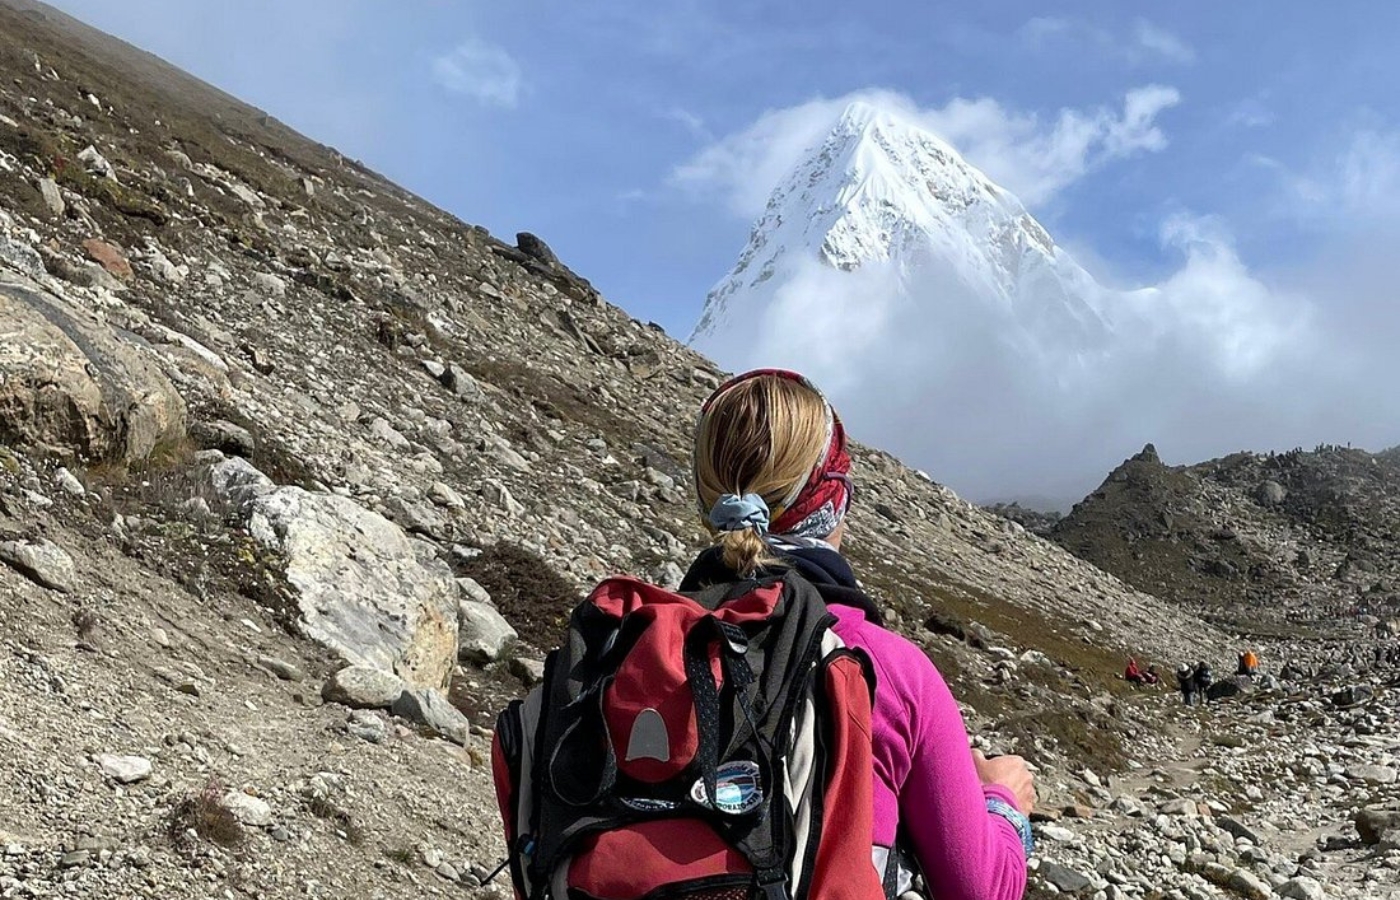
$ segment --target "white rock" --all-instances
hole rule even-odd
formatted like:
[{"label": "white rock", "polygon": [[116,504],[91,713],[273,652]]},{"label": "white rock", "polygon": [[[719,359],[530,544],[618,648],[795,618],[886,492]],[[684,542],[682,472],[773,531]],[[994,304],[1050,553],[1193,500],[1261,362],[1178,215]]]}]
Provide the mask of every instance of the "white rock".
[{"label": "white rock", "polygon": [[493,605],[492,599],[488,591],[474,579],[467,577],[459,577],[457,582],[464,598],[468,600],[487,605]]},{"label": "white rock", "polygon": [[121,784],[129,784],[143,781],[151,776],[153,769],[152,763],[143,757],[102,754],[97,757],[97,764],[106,776]]},{"label": "white rock", "polygon": [[56,182],[50,178],[43,178],[38,181],[38,188],[46,205],[55,217],[62,217],[66,210],[66,204],[62,197],[61,192]]},{"label": "white rock", "polygon": [[78,154],[78,161],[82,163],[88,173],[101,177],[115,179],[114,169],[110,163],[94,146],[90,145]]},{"label": "white rock", "polygon": [[490,503],[505,511],[509,516],[517,518],[524,515],[526,511],[524,505],[517,501],[508,489],[498,481],[488,480],[482,483],[481,494]]},{"label": "white rock", "polygon": [[471,600],[461,600],[459,607],[459,658],[481,664],[492,662],[500,658],[502,654],[518,637],[517,632],[494,607]]},{"label": "white rock", "polygon": [[258,272],[253,275],[251,280],[255,288],[266,295],[276,299],[284,298],[286,294],[287,284],[281,277],[269,272]]},{"label": "white rock", "polygon": [[402,528],[350,498],[293,487],[275,487],[247,462],[235,457],[211,467],[209,479],[226,507],[238,513],[255,540],[284,558],[286,578],[294,592],[303,632],[351,663],[397,674],[413,687],[445,688],[457,658],[458,588],[451,571],[429,543],[410,537]]},{"label": "white rock", "polygon": [[17,541],[0,542],[0,562],[9,566],[41,586],[61,592],[70,592],[76,587],[77,579],[76,571],[72,558],[60,547],[47,540],[37,542]]},{"label": "white rock", "polygon": [[1163,803],[1158,810],[1165,815],[1195,817],[1200,814],[1196,803],[1188,799],[1177,799]]},{"label": "white rock", "polygon": [[81,482],[66,468],[60,467],[55,474],[55,479],[61,489],[70,494],[76,496],[83,496],[87,492]]},{"label": "white rock", "polygon": [[270,826],[273,820],[272,809],[266,801],[234,789],[223,796],[222,803],[234,816],[239,822],[246,826],[260,828]]},{"label": "white rock", "polygon": [[337,702],[353,708],[373,709],[390,707],[407,688],[405,682],[393,673],[365,666],[349,666],[335,672],[326,682],[322,691],[322,697],[328,702]]},{"label": "white rock", "polygon": [[429,499],[436,504],[447,508],[458,509],[465,509],[466,503],[460,494],[448,485],[442,482],[436,482],[431,485],[428,494]]}]

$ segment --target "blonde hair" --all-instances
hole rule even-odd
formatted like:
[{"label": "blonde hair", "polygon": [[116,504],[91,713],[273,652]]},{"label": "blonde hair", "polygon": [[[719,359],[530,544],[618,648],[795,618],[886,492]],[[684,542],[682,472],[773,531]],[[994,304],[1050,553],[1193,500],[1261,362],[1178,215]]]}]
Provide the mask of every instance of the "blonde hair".
[{"label": "blonde hair", "polygon": [[[713,399],[698,423],[694,459],[698,498],[703,509],[711,509],[723,494],[759,494],[769,506],[773,520],[782,514],[781,504],[808,480],[828,441],[826,401],[812,388],[795,380],[774,375],[760,375],[737,382]],[[729,569],[746,578],[761,567],[778,563],[758,530],[748,529],[717,533],[715,543],[723,549],[723,562]]]}]

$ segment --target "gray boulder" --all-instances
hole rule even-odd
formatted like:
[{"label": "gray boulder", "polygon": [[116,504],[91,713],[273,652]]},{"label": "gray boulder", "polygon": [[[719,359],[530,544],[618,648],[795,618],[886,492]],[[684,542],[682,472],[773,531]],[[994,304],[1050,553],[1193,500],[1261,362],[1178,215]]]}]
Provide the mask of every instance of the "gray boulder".
[{"label": "gray boulder", "polygon": [[26,577],[43,587],[62,592],[70,592],[75,588],[77,579],[73,560],[63,549],[48,540],[38,542],[10,541],[0,543],[0,562],[11,567]]},{"label": "gray boulder", "polygon": [[547,265],[558,265],[558,258],[545,242],[534,234],[527,232],[519,232],[517,236],[517,248],[522,252]]},{"label": "gray boulder", "polygon": [[469,735],[469,721],[448,700],[439,690],[404,691],[391,707],[393,714],[429,728],[446,738],[460,745],[466,745]]},{"label": "gray boulder", "polygon": [[322,690],[322,698],[328,702],[340,703],[353,709],[379,709],[391,707],[407,688],[403,680],[392,673],[370,667],[352,665],[339,670],[328,679]]},{"label": "gray boulder", "polygon": [[1212,701],[1235,697],[1253,690],[1253,680],[1251,676],[1245,675],[1236,675],[1213,682],[1207,690],[1207,697]]},{"label": "gray boulder", "polygon": [[503,653],[518,637],[517,633],[496,609],[483,603],[465,599],[460,602],[459,615],[459,659],[480,664],[490,663],[500,658]]},{"label": "gray boulder", "polygon": [[1282,884],[1277,890],[1277,895],[1286,900],[1326,900],[1326,894],[1320,882],[1307,876],[1298,876]]},{"label": "gray boulder", "polygon": [[1056,888],[1060,892],[1071,894],[1078,893],[1090,887],[1092,883],[1088,876],[1074,869],[1047,860],[1041,862],[1038,872],[1041,878]]},{"label": "gray boulder", "polygon": [[1348,767],[1344,773],[1347,778],[1375,786],[1393,784],[1400,780],[1400,770],[1389,766],[1361,764]]},{"label": "gray boulder", "polygon": [[243,459],[233,458],[212,465],[208,479],[226,508],[237,513],[254,539],[281,557],[300,612],[299,625],[305,635],[338,653],[346,662],[394,673],[414,688],[445,688],[458,654],[458,588],[449,567],[438,558],[432,546],[407,534],[402,528],[347,497],[275,485]]},{"label": "gray boulder", "polygon": [[150,354],[137,340],[113,329],[87,307],[48,290],[28,277],[0,270],[0,360],[0,437],[48,454],[129,462],[145,458],[159,447],[173,445],[185,436],[185,403]]},{"label": "gray boulder", "polygon": [[1360,684],[1348,686],[1333,693],[1330,701],[1336,706],[1342,708],[1348,708],[1362,704],[1372,699],[1375,691],[1368,685]]},{"label": "gray boulder", "polygon": [[1265,480],[1258,485],[1255,492],[1256,499],[1261,506],[1276,506],[1282,504],[1287,497],[1287,490],[1275,480]]},{"label": "gray boulder", "polygon": [[1364,844],[1375,845],[1383,841],[1400,842],[1400,808],[1369,807],[1361,810],[1355,815],[1354,824]]}]

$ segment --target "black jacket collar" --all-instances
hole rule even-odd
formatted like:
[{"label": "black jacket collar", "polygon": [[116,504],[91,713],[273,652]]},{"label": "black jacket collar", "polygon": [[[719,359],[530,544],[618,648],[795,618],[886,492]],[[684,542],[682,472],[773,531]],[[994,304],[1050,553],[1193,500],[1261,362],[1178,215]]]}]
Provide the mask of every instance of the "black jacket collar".
[{"label": "black jacket collar", "polygon": [[[861,610],[869,621],[883,625],[883,619],[875,602],[859,588],[857,580],[849,564],[837,551],[823,547],[809,548],[793,548],[782,551],[782,559],[817,588],[827,604],[839,604]],[[723,564],[721,548],[713,547],[701,553],[693,563],[678,588],[683,592],[698,591],[709,585],[725,583],[737,580],[735,573]]]}]

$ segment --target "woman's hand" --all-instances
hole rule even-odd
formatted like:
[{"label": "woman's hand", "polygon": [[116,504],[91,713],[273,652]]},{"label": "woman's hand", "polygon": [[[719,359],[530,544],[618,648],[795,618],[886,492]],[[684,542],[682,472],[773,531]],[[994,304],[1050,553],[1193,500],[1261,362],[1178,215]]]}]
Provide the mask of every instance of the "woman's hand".
[{"label": "woman's hand", "polygon": [[1035,806],[1036,796],[1033,777],[1023,757],[1012,755],[1005,755],[988,758],[979,750],[972,751],[977,772],[982,783],[998,785],[1007,789],[1014,795],[1017,807],[1024,814],[1029,816]]}]

